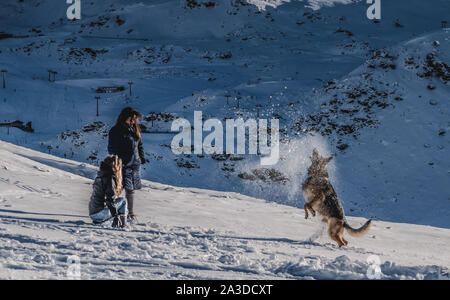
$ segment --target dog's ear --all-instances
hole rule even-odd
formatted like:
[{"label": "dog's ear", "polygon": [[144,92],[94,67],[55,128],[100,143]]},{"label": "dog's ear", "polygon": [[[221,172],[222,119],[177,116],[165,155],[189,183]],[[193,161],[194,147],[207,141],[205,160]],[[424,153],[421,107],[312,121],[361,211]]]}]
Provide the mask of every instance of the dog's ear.
[{"label": "dog's ear", "polygon": [[314,148],[312,155],[310,158],[311,160],[315,160],[319,159],[319,153],[317,149],[318,148]]}]

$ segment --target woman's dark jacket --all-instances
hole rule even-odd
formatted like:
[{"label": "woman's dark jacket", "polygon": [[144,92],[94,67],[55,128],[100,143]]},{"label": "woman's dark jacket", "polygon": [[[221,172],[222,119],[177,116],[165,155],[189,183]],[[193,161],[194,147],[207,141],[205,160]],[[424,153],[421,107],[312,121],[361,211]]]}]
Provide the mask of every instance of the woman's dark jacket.
[{"label": "woman's dark jacket", "polygon": [[108,152],[111,154],[117,155],[121,158],[123,165],[123,187],[127,190],[134,190],[141,189],[140,165],[145,162],[144,152],[142,140],[137,137],[136,133],[136,129],[134,125],[126,126],[122,126],[116,125],[110,130],[109,135]]},{"label": "woman's dark jacket", "polygon": [[101,169],[98,173],[93,185],[93,192],[89,204],[89,215],[97,213],[108,207],[113,217],[117,215],[117,209],[114,203],[115,192],[116,188],[116,179],[112,172],[108,172]]}]

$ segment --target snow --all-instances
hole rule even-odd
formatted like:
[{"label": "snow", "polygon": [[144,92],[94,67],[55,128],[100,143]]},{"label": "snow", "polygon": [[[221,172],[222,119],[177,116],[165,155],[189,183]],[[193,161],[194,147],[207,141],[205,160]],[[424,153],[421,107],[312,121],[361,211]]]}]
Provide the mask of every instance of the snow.
[{"label": "snow", "polygon": [[[325,234],[321,234],[318,220],[305,220],[303,210],[234,193],[170,186],[144,180],[144,189],[137,193],[136,209],[140,212],[140,223],[124,230],[112,229],[108,225],[100,226],[92,225],[87,215],[88,203],[95,167],[41,153],[0,141],[0,279],[65,279],[69,269],[68,258],[74,255],[79,257],[81,279],[350,279],[364,279],[370,265],[366,260],[373,255],[379,256],[383,279],[449,279],[450,258],[445,255],[450,237],[450,229],[376,221],[367,236],[357,239],[349,237],[349,247],[337,248]],[[364,219],[350,217],[348,222],[356,226],[363,223]]]},{"label": "snow", "polygon": [[[157,1],[147,5],[141,2],[94,3],[84,7],[81,21],[69,22],[64,18],[65,2],[44,1],[34,4],[5,1],[1,25],[10,33],[28,38],[1,39],[0,63],[7,69],[7,88],[0,90],[0,121],[32,121],[35,133],[31,134],[15,129],[0,128],[0,138],[18,145],[97,166],[106,154],[106,136],[123,106],[131,105],[147,116],[152,112],[193,120],[195,110],[201,110],[206,118],[280,118],[280,127],[288,133],[282,137],[280,162],[273,168],[290,180],[283,183],[259,180],[251,181],[239,178],[239,174],[250,173],[259,168],[260,157],[245,155],[241,161],[217,161],[208,156],[177,156],[169,149],[173,134],[144,134],[144,146],[150,162],[143,167],[143,178],[165,184],[235,192],[297,207],[304,206],[299,186],[305,178],[309,155],[314,147],[335,156],[331,169],[331,178],[348,214],[360,217],[449,228],[448,137],[448,84],[437,78],[422,78],[418,76],[429,53],[436,53],[436,61],[449,62],[448,30],[440,30],[440,21],[445,19],[449,1],[438,1],[433,7],[421,1],[399,1],[383,3],[383,20],[377,25],[365,18],[366,1],[322,1],[283,1],[259,11],[260,1],[249,5],[242,1],[216,2],[216,6],[188,8],[183,1]],[[165,118],[152,122],[142,122],[151,131],[169,132],[171,122]],[[99,95],[94,92],[98,87],[124,85],[125,92]],[[371,95],[381,102],[367,113],[358,103]],[[317,133],[320,125],[308,121],[309,117],[322,118],[328,112],[327,126]],[[349,103],[347,93],[356,89],[370,93]],[[336,110],[346,109],[347,113],[334,113],[334,94],[343,102]],[[356,133],[336,132],[342,126],[356,126]],[[48,68],[58,71],[55,82],[48,82]],[[95,116],[96,95],[100,96],[100,117]],[[102,122],[93,130],[84,129],[95,122]],[[133,81],[133,94],[129,96],[128,81]],[[388,57],[372,57],[380,50]],[[304,6],[320,5],[318,11]],[[397,19],[403,27],[393,26]],[[126,22],[118,26],[116,18]],[[404,63],[412,57],[413,65]],[[235,97],[241,97],[239,108]],[[427,88],[430,84],[435,86],[434,91]],[[231,96],[227,105],[226,94]]]},{"label": "snow", "polygon": [[[413,0],[382,1],[382,19],[378,24],[366,19],[367,1],[335,0],[278,0],[214,1],[214,7],[206,7],[203,0],[190,8],[185,0],[93,2],[82,6],[82,20],[67,21],[65,1],[36,0],[30,1],[3,0],[0,6],[0,29],[17,37],[0,40],[0,67],[8,70],[5,89],[0,89],[0,122],[31,121],[35,132],[30,134],[15,128],[1,128],[0,200],[2,219],[2,277],[41,278],[65,276],[68,254],[80,255],[84,277],[91,278],[284,278],[363,278],[370,254],[380,255],[385,278],[434,278],[439,274],[448,277],[450,213],[449,156],[449,85],[441,75],[423,76],[431,53],[434,63],[450,64],[449,30],[440,28],[448,16],[450,2]],[[146,187],[140,194],[143,223],[130,231],[117,231],[91,226],[86,216],[90,187],[100,161],[106,156],[107,133],[122,108],[131,105],[147,116],[160,113],[160,120],[141,122],[156,134],[143,134],[144,147],[149,163],[142,167]],[[171,150],[170,118],[180,117],[191,120],[198,109],[208,118],[278,118],[286,134],[281,136],[280,161],[273,168],[289,181],[243,180],[239,175],[260,169],[260,157],[249,155],[220,161],[208,155],[174,155]],[[369,218],[376,220],[368,236],[350,242],[348,249],[336,249],[325,235],[318,235],[319,222],[303,220],[301,185],[304,180],[313,147],[334,158],[328,168],[331,181],[352,224],[359,225]],[[125,86],[125,92],[97,95],[96,88],[107,86]],[[48,68],[58,72],[55,82],[48,82]],[[95,97],[100,95],[100,117],[95,116]],[[133,92],[130,97],[127,82],[133,81]]]}]

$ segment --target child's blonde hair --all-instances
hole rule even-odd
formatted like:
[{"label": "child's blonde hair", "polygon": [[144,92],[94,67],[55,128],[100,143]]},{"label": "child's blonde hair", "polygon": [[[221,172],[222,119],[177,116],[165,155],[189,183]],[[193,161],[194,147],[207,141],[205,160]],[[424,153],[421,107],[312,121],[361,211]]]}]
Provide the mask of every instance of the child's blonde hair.
[{"label": "child's blonde hair", "polygon": [[109,171],[114,175],[116,179],[116,183],[115,196],[119,197],[122,191],[122,160],[116,155],[109,155],[111,156],[106,157],[104,161],[101,163],[100,168],[102,170]]}]

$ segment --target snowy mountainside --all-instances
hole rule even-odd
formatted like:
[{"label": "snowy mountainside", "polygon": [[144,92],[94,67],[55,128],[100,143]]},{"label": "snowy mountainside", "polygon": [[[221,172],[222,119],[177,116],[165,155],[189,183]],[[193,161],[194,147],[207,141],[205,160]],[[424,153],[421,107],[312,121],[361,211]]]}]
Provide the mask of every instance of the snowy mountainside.
[{"label": "snowy mountainside", "polygon": [[[450,237],[450,230],[426,226],[375,221],[369,233],[363,238],[349,238],[349,247],[337,248],[320,229],[320,222],[316,219],[305,220],[303,210],[234,193],[170,186],[144,180],[144,189],[138,192],[136,206],[140,213],[140,224],[124,230],[114,230],[107,226],[93,226],[87,216],[88,202],[96,167],[35,151],[0,141],[0,279],[65,279],[69,268],[68,259],[75,254],[80,260],[80,279],[333,279],[364,279],[371,264],[366,261],[374,254],[380,259],[381,279],[449,279],[450,258],[445,255]],[[349,217],[348,221],[355,226],[363,223],[365,219]]]},{"label": "snowy mountainside", "polygon": [[[145,114],[143,123],[149,131],[164,132],[159,134],[144,133],[144,144],[150,163],[143,167],[143,177],[163,184],[235,192],[301,208],[304,202],[300,190],[309,162],[308,157],[314,147],[336,157],[329,168],[330,176],[348,215],[390,221],[449,227],[450,208],[448,178],[449,53],[448,31],[440,28],[450,8],[450,1],[383,1],[382,20],[376,23],[366,19],[366,1],[207,1],[160,1],[114,1],[83,3],[81,21],[70,21],[65,18],[65,1],[39,0],[23,2],[7,0],[1,3],[1,31],[15,36],[0,40],[0,65],[8,70],[6,89],[0,89],[0,122],[31,121],[35,133],[24,132],[16,128],[0,128],[0,139],[47,153],[95,165],[106,155],[107,134],[121,108],[130,104]],[[201,110],[206,118],[279,118],[283,131],[280,162],[268,170],[260,168],[259,157],[246,155],[242,157],[195,155],[175,156],[169,148],[172,135],[166,134],[174,117],[183,117],[192,120],[194,110]],[[105,94],[96,92],[100,87],[123,87],[122,92]],[[49,82],[47,69],[56,70],[55,82]],[[96,117],[95,96],[100,96],[100,116]],[[133,81],[131,97],[127,86]]]}]

